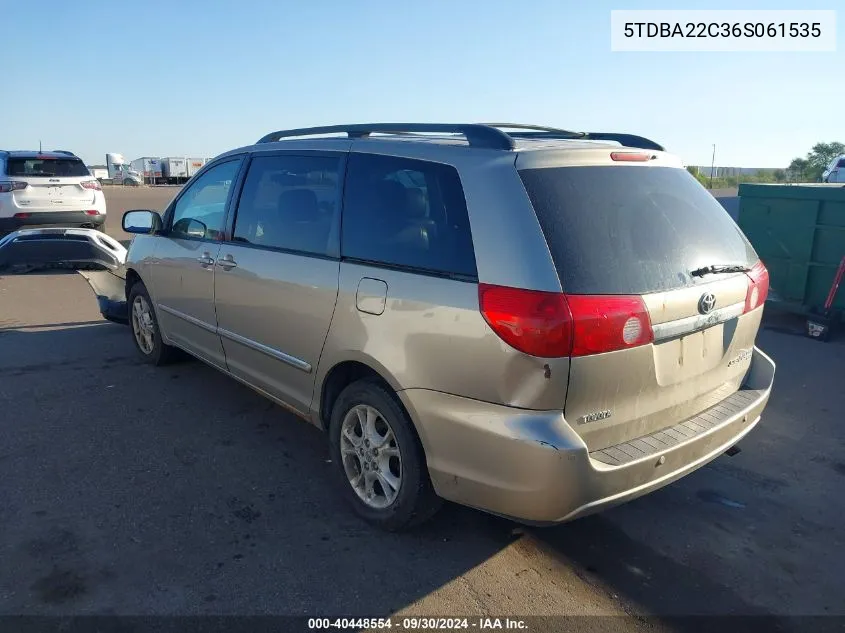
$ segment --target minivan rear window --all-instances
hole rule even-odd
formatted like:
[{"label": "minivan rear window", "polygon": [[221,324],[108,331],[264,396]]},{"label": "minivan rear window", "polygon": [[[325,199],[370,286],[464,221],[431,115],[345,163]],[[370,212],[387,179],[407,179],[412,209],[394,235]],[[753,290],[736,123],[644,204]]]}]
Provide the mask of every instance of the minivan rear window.
[{"label": "minivan rear window", "polygon": [[91,175],[84,162],[78,159],[56,158],[12,158],[7,158],[7,175],[21,177],[81,177]]},{"label": "minivan rear window", "polygon": [[543,231],[565,292],[575,294],[643,294],[674,289],[693,283],[689,272],[699,267],[714,264],[739,264],[751,267],[758,259],[754,249],[719,202],[684,169],[670,167],[617,165],[538,168],[520,170],[520,174]]}]

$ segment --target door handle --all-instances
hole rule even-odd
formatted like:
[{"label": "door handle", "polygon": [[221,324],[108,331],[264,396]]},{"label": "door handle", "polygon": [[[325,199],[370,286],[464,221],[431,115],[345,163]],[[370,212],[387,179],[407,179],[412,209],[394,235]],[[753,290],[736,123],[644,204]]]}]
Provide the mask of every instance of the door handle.
[{"label": "door handle", "polygon": [[197,260],[203,267],[207,267],[214,264],[214,259],[211,257],[209,252],[205,252],[202,256],[197,258]]},{"label": "door handle", "polygon": [[217,260],[216,264],[225,270],[229,270],[237,266],[237,264],[233,259],[232,255],[226,255],[226,256]]}]

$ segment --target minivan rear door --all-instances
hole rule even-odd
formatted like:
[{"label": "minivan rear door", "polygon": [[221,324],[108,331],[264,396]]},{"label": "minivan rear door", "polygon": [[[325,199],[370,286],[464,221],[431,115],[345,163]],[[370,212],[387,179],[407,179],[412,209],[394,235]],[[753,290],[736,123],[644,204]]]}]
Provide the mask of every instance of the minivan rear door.
[{"label": "minivan rear door", "polygon": [[215,267],[215,306],[218,326],[229,372],[301,413],[308,413],[315,384],[315,372],[332,318],[338,293],[341,190],[345,152],[309,152],[270,151],[255,153],[250,162],[233,218],[229,222],[230,239],[223,242]]},{"label": "minivan rear door", "polygon": [[[652,152],[644,161],[612,160],[610,150],[585,150],[590,159],[580,166],[569,151],[567,164],[519,158],[516,164],[544,233],[562,285],[572,307],[586,296],[590,305],[601,305],[602,296],[631,296],[645,308],[654,336],[653,342],[601,353],[585,353],[571,358],[569,387],[564,406],[565,416],[593,452],[670,428],[725,400],[739,389],[748,368],[762,311],[745,309],[751,277],[740,270],[753,268],[759,260],[751,245],[721,205],[683,168]],[[736,272],[708,272],[704,267],[731,265]],[[763,304],[759,292],[754,302]]]}]

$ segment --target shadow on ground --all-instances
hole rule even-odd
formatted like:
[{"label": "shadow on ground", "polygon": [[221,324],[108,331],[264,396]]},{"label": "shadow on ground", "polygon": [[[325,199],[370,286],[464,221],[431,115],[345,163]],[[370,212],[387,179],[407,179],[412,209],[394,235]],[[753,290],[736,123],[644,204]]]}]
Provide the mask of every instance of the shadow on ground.
[{"label": "shadow on ground", "polygon": [[189,613],[388,614],[419,599],[494,555],[512,540],[510,523],[451,506],[429,528],[407,536],[378,533],[351,515],[334,488],[323,432],[292,418],[275,405],[201,363],[188,361],[163,369],[140,364],[124,326],[73,324],[60,330],[0,331],[0,473],[6,533],[0,544],[0,611],[8,613]]}]

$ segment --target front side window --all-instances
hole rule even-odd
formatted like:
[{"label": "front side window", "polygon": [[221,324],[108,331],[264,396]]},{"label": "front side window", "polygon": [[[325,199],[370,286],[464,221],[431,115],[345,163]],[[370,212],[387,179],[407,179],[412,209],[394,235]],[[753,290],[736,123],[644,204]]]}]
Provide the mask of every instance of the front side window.
[{"label": "front side window", "polygon": [[476,277],[477,271],[464,193],[457,171],[451,166],[426,161],[362,153],[351,153],[349,160],[345,187],[342,229],[342,256],[363,261],[460,276]]},{"label": "front side window", "polygon": [[241,159],[236,159],[214,166],[189,185],[177,201],[173,213],[170,235],[175,238],[218,239],[222,232],[226,204],[231,186],[241,164]]},{"label": "front side window", "polygon": [[254,157],[250,165],[238,205],[233,234],[233,242],[319,255],[326,255],[336,251],[339,198],[338,190],[340,158],[328,156],[275,155]]}]

